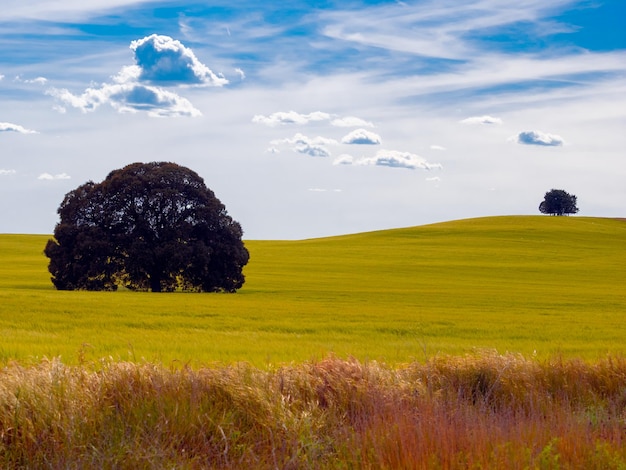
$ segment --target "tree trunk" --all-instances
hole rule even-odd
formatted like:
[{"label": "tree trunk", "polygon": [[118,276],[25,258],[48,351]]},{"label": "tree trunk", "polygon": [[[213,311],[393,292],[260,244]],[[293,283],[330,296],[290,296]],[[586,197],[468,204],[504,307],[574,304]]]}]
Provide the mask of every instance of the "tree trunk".
[{"label": "tree trunk", "polygon": [[161,292],[161,278],[160,273],[155,272],[150,274],[150,287],[152,292]]}]

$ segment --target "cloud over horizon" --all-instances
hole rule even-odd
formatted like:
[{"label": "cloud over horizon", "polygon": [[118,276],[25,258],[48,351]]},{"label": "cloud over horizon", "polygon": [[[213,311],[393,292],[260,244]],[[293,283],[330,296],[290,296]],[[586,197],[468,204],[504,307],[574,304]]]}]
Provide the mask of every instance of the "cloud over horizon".
[{"label": "cloud over horizon", "polygon": [[565,143],[562,137],[558,135],[550,134],[539,131],[525,131],[519,133],[516,138],[516,141],[521,144],[527,145],[548,146],[561,146]]}]

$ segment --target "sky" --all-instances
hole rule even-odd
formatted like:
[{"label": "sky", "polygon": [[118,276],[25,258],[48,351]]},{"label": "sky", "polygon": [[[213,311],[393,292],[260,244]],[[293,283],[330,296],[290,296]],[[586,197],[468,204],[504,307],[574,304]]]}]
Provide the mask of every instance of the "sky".
[{"label": "sky", "polygon": [[65,194],[88,181],[101,182],[111,171],[135,162],[172,161],[196,171],[243,228],[245,239],[304,239],[496,215],[535,215],[546,191],[560,188],[578,197],[579,216],[626,217],[626,3],[622,0],[516,0],[436,0],[388,1],[376,0],[260,2],[248,0],[182,1],[118,0],[3,0],[0,16],[0,233],[52,233],[58,220],[56,211]]}]

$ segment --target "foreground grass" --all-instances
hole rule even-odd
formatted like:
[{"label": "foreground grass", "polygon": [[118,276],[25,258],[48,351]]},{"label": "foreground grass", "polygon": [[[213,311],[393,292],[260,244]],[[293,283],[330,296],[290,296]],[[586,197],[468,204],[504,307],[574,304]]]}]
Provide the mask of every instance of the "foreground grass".
[{"label": "foreground grass", "polygon": [[340,357],[383,361],[390,364],[427,359],[442,354],[465,354],[476,348],[514,352],[545,359],[555,355],[593,359],[626,353],[626,221],[575,217],[546,217],[536,216],[475,219],[332,238],[297,241],[246,241],[251,254],[244,288],[235,295],[63,292],[53,290],[42,251],[48,236],[0,235],[0,363],[15,360],[38,363],[43,357],[62,357],[63,363],[77,363],[80,356],[96,360],[105,356],[118,360],[200,365],[246,361],[261,368],[285,362],[325,358],[330,353]]},{"label": "foreground grass", "polygon": [[228,468],[289,469],[384,468],[393,469],[479,468],[516,469],[537,468],[626,469],[626,360],[609,358],[589,363],[578,360],[553,359],[549,361],[527,360],[518,355],[484,352],[476,355],[438,358],[393,368],[378,363],[330,358],[270,369],[259,369],[243,364],[214,368],[167,368],[149,363],[105,362],[68,366],[55,359],[26,367],[13,363],[0,370],[0,467],[5,468]]}]

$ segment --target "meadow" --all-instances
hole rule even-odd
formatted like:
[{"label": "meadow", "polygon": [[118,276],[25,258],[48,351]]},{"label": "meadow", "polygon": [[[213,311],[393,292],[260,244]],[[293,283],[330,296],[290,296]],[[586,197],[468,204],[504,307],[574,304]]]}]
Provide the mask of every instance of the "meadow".
[{"label": "meadow", "polygon": [[592,359],[626,351],[626,221],[610,219],[527,216],[462,220],[432,225],[320,239],[293,241],[246,241],[252,259],[245,269],[246,284],[237,294],[158,294],[123,291],[112,293],[55,291],[50,281],[43,249],[47,235],[0,235],[0,361],[32,361],[60,357],[65,364],[76,364],[82,357],[199,365],[245,361],[258,367],[323,358],[330,354],[395,364],[486,349],[546,358],[556,355]]},{"label": "meadow", "polygon": [[58,292],[50,284],[42,251],[47,235],[0,235],[0,468],[231,469],[626,469],[626,326],[626,221],[577,217],[495,217],[313,240],[289,241],[247,241],[251,256],[245,287],[236,294]]}]

